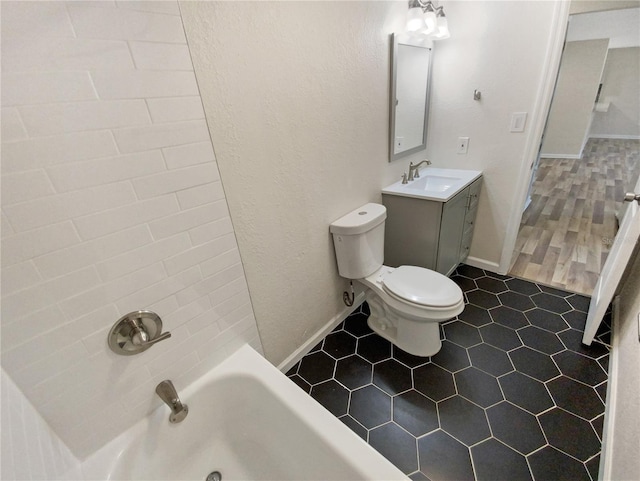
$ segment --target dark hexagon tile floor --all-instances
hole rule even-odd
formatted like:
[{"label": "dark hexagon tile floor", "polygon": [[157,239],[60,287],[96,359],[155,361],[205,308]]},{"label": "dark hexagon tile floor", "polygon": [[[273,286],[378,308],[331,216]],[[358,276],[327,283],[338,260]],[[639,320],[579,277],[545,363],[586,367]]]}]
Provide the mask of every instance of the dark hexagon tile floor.
[{"label": "dark hexagon tile floor", "polygon": [[447,481],[472,480],[478,481],[525,480],[542,481],[562,479],[596,481],[599,463],[609,360],[610,319],[606,318],[591,347],[580,344],[589,303],[589,298],[518,279],[496,274],[461,264],[451,278],[462,288],[468,302],[463,313],[442,326],[443,347],[439,353],[429,358],[416,357],[404,352],[372,332],[367,326],[368,306],[363,304],[287,373],[292,380],[413,480]]}]

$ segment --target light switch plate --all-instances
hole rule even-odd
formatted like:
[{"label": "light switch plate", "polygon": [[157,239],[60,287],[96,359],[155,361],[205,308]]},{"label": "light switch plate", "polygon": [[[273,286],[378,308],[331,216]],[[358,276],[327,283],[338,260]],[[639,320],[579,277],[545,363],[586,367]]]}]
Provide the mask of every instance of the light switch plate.
[{"label": "light switch plate", "polygon": [[527,112],[514,112],[512,115],[510,127],[510,132],[524,132],[526,121],[527,116]]}]

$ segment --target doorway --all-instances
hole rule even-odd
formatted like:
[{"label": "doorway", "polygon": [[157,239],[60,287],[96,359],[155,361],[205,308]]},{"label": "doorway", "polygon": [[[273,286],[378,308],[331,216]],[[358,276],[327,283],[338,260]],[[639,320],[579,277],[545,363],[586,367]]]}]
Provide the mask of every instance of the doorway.
[{"label": "doorway", "polygon": [[640,28],[640,7],[609,11],[571,14],[554,96],[549,112],[538,159],[532,171],[529,196],[522,217],[508,274],[580,294],[591,295],[616,233],[623,192],[632,189],[640,172],[640,40],[637,34]]}]

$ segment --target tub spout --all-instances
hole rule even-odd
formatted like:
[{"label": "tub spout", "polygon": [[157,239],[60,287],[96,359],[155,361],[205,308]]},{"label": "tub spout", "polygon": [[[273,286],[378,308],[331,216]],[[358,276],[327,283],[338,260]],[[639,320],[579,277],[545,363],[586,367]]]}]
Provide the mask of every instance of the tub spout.
[{"label": "tub spout", "polygon": [[169,417],[169,421],[172,423],[177,423],[182,421],[188,415],[188,406],[182,403],[173,384],[170,380],[164,380],[157,385],[156,392],[161,399],[169,406],[172,412]]}]

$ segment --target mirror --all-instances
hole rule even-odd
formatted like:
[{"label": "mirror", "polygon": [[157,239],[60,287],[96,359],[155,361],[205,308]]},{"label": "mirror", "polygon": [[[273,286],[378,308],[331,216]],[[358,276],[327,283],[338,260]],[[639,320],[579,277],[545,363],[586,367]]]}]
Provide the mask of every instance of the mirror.
[{"label": "mirror", "polygon": [[428,110],[429,102],[429,91],[431,71],[431,41],[412,38],[405,35],[392,34],[391,79],[390,106],[390,150],[389,161],[395,160],[426,148]]}]

